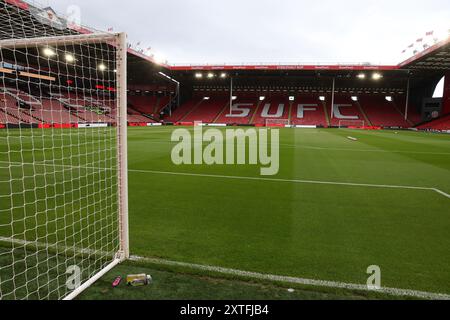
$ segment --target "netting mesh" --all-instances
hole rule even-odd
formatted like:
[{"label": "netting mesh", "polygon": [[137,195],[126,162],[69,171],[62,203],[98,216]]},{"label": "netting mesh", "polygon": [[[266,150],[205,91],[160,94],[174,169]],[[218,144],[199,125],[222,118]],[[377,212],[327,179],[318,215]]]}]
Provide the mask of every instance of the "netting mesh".
[{"label": "netting mesh", "polygon": [[347,128],[360,127],[364,127],[365,125],[365,121],[363,120],[339,120],[338,126],[340,127],[338,128]]},{"label": "netting mesh", "polygon": [[290,119],[266,119],[266,126],[283,126],[290,125]]},{"label": "netting mesh", "polygon": [[[119,148],[118,123],[120,122],[117,95],[119,63],[117,53],[119,46],[117,36],[91,36],[85,41],[82,36],[68,38],[60,35],[73,32],[56,30],[38,24],[23,10],[1,2],[0,15],[0,190],[0,299],[62,299],[80,284],[72,278],[71,266],[76,266],[80,272],[81,284],[112,262],[120,248],[118,178]],[[29,41],[9,41],[29,37]]]}]

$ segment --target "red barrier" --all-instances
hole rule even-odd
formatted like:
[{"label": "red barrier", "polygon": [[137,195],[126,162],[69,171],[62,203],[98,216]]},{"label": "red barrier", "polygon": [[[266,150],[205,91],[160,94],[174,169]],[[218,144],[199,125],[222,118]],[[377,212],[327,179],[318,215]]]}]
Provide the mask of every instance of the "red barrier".
[{"label": "red barrier", "polygon": [[129,123],[128,125],[131,127],[146,127],[147,125],[147,123]]},{"label": "red barrier", "polygon": [[74,128],[78,128],[78,124],[50,124],[40,123],[42,124],[38,124],[38,128],[47,129],[54,128],[63,129]]},{"label": "red barrier", "polygon": [[0,129],[2,129],[6,128],[6,125],[2,124],[0,124]]},{"label": "red barrier", "polygon": [[174,125],[178,126],[194,126],[194,122],[179,122]]},{"label": "red barrier", "polygon": [[65,128],[63,129],[70,128],[78,128],[78,124],[54,124],[53,127],[56,128]]},{"label": "red barrier", "polygon": [[370,130],[382,130],[382,127],[376,126],[348,126],[347,128],[351,129],[355,129]]}]

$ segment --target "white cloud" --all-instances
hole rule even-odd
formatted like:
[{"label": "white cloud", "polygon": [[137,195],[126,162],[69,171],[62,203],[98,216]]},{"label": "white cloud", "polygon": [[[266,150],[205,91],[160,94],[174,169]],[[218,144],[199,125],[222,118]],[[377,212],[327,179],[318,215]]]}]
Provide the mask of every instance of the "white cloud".
[{"label": "white cloud", "polygon": [[142,41],[144,49],[149,46],[166,54],[169,62],[212,63],[255,62],[365,62],[394,64],[400,62],[400,52],[426,32],[441,27],[450,28],[450,3],[446,0],[365,0],[322,0],[313,2],[304,0],[158,0],[147,1],[137,0],[121,1],[95,0],[48,0],[49,4],[63,13],[69,5],[75,4],[81,7],[83,24],[105,30],[112,26],[117,31],[126,31],[133,42]]}]

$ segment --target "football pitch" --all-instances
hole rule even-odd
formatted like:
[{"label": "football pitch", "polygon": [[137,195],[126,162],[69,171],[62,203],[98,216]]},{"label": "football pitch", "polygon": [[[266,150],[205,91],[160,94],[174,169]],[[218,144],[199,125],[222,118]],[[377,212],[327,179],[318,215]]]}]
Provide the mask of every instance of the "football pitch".
[{"label": "football pitch", "polygon": [[[172,261],[202,266],[208,270],[218,267],[234,270],[245,277],[245,272],[328,282],[339,285],[367,285],[367,267],[375,265],[380,267],[382,287],[450,294],[450,135],[403,131],[365,131],[341,129],[280,129],[280,170],[276,176],[260,176],[260,166],[246,165],[174,165],[171,159],[172,148],[171,135],[175,127],[150,128],[128,128],[130,247],[132,255],[152,259],[153,263]],[[75,204],[82,207],[108,199],[107,192],[94,192],[84,203]],[[77,170],[86,165],[87,172],[95,159],[77,159],[61,157],[69,162],[57,165],[77,164]],[[48,231],[20,225],[29,241]],[[96,171],[91,180],[115,179],[116,172]],[[38,159],[29,158],[6,159],[2,153],[2,172],[8,167],[7,161],[32,163]],[[106,213],[87,217],[86,222],[107,218]],[[9,193],[10,186],[1,184],[1,194]],[[75,241],[83,242],[82,235],[73,230]],[[108,129],[95,129],[96,134],[109,135]],[[114,161],[114,154],[105,154],[99,158]],[[7,210],[9,205],[2,199],[1,209]],[[0,224],[7,224],[7,217],[0,217]],[[40,139],[44,146],[51,135]],[[88,239],[87,246],[96,243],[96,239]],[[56,218],[55,226],[45,226],[59,231]],[[112,165],[104,160],[102,169]],[[116,248],[112,245],[106,249],[113,252]],[[102,145],[100,150],[109,150],[108,146]],[[4,228],[0,235],[7,238]],[[65,215],[60,209],[55,215]],[[88,134],[89,139],[95,139],[95,135]],[[26,234],[28,228],[35,234]],[[349,136],[359,139],[352,141]],[[56,152],[49,147],[48,152]]]}]

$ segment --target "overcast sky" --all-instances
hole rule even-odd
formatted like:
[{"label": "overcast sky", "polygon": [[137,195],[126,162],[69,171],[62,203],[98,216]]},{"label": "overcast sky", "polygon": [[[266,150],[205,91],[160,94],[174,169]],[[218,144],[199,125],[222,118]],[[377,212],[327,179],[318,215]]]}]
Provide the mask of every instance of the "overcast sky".
[{"label": "overcast sky", "polygon": [[314,0],[159,0],[40,0],[51,6],[59,13],[66,13],[69,5],[77,5],[81,10],[81,23],[104,31],[113,26],[114,31],[127,31],[131,43],[142,42],[141,48],[152,47],[154,52],[165,56],[169,63],[223,63],[278,62],[285,63],[304,62],[363,62],[395,64],[401,61],[401,51],[431,30],[448,30],[450,26],[450,0]]}]

